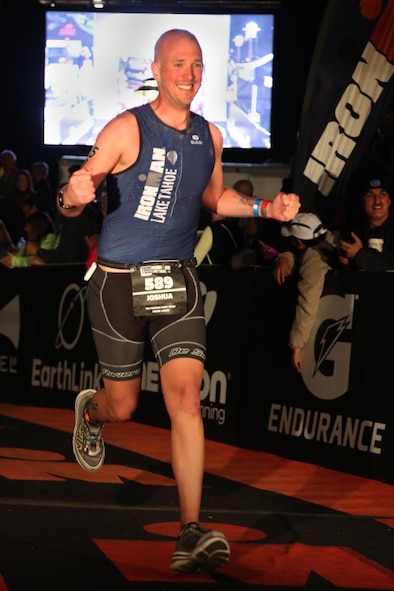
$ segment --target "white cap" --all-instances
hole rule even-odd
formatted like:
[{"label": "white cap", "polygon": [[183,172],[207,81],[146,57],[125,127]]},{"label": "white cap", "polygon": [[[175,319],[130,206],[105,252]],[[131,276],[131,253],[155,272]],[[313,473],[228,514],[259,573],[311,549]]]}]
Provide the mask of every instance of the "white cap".
[{"label": "white cap", "polygon": [[319,217],[312,213],[298,213],[291,222],[287,223],[282,227],[281,232],[282,236],[287,237],[293,236],[303,240],[312,240],[326,233],[327,231]]}]

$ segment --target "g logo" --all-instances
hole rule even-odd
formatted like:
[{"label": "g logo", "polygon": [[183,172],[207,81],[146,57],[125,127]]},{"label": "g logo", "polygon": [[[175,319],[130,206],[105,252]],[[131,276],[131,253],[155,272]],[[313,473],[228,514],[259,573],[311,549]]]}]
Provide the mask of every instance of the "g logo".
[{"label": "g logo", "polygon": [[352,329],[352,323],[355,295],[350,293],[345,296],[331,295],[323,296],[320,301],[318,313],[309,339],[303,351],[303,356],[301,368],[304,382],[310,392],[320,399],[331,400],[338,398],[348,391],[351,348],[351,343],[340,339],[346,329]]}]

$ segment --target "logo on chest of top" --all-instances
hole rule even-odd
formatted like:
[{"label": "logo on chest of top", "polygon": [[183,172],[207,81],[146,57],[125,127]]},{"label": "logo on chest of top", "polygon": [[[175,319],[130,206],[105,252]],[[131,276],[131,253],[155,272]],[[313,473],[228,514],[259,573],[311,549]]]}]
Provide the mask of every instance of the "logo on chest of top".
[{"label": "logo on chest of top", "polygon": [[172,151],[168,151],[166,155],[169,162],[173,165],[177,162],[178,156],[178,155],[175,150],[174,152],[172,149]]},{"label": "logo on chest of top", "polygon": [[[175,168],[171,168],[166,164],[166,160],[170,162],[173,166],[177,160],[178,156],[175,151],[169,151],[166,153],[165,148],[153,148],[149,171],[145,178],[145,185],[137,208],[134,217],[147,221],[162,223],[166,221],[170,209],[169,206],[176,184],[178,176],[178,170]],[[139,180],[143,180],[141,176]]]},{"label": "logo on chest of top", "polygon": [[203,143],[203,142],[197,134],[193,134],[190,143],[193,145],[202,145]]}]

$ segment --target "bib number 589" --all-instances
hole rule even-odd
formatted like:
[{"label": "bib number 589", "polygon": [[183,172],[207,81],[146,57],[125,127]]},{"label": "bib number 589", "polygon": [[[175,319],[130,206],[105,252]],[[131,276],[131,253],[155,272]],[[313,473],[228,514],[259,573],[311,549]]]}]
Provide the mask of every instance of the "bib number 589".
[{"label": "bib number 589", "polygon": [[145,290],[148,291],[167,289],[171,289],[174,284],[173,280],[171,276],[156,276],[150,277],[144,279]]}]

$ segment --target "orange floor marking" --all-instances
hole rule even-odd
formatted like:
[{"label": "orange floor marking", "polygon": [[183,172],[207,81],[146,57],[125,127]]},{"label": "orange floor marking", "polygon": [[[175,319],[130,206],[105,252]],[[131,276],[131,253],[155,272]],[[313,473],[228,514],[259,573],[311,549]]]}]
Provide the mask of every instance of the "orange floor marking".
[{"label": "orange floor marking", "polygon": [[[378,481],[329,469],[298,461],[284,458],[265,452],[247,450],[209,440],[206,443],[206,472],[262,490],[272,491],[353,515],[373,516],[383,520],[394,517],[394,486]],[[105,441],[115,446],[166,462],[170,462],[170,439],[168,430],[129,421],[121,425],[112,423],[105,426]],[[0,414],[17,419],[52,428],[71,434],[74,426],[74,414],[72,410],[22,406],[0,403]],[[82,478],[101,481],[100,473],[94,475],[86,474],[77,466]],[[106,470],[110,469],[111,464],[107,464]],[[119,466],[115,469],[119,475]]]}]

